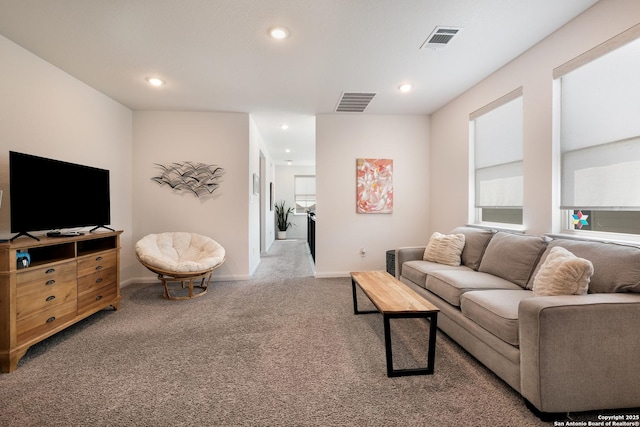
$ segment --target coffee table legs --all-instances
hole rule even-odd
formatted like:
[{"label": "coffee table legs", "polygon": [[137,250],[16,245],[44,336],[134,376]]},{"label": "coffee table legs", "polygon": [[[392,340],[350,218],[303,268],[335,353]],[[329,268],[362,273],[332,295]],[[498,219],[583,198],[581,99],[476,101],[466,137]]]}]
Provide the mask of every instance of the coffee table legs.
[{"label": "coffee table legs", "polygon": [[[435,359],[435,351],[437,327],[437,312],[431,313],[401,313],[383,314],[385,341],[385,345],[387,368],[387,377],[393,377],[416,375],[430,375],[434,373]],[[428,347],[427,367],[417,368],[394,369],[393,364],[392,345],[391,341],[390,318],[424,318],[429,320],[430,324]]]},{"label": "coffee table legs", "polygon": [[[437,326],[437,316],[438,312],[432,312],[428,313],[382,313],[383,315],[387,372],[387,377],[394,377],[414,375],[428,375],[433,374],[435,363],[435,353]],[[430,324],[428,347],[427,367],[419,368],[397,369],[393,369],[393,360],[390,323],[391,318],[424,318],[429,320]],[[378,310],[362,311],[358,310],[356,288],[357,282],[352,279],[352,292],[353,298],[354,314],[380,313]]]}]

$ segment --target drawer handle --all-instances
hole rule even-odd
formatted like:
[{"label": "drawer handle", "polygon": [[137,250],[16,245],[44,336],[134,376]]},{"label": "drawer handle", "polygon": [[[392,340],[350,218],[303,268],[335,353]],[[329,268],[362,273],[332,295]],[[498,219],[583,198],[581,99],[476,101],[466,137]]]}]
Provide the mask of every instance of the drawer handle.
[{"label": "drawer handle", "polygon": [[45,271],[47,272],[44,273],[49,274],[54,273],[56,270],[53,268],[51,268]]},{"label": "drawer handle", "polygon": [[96,283],[100,283],[104,280],[102,278],[98,278],[96,281]]},{"label": "drawer handle", "polygon": [[96,298],[96,301],[98,301],[102,299],[103,297],[102,295],[98,295]]},{"label": "drawer handle", "polygon": [[97,265],[95,269],[97,270],[101,270],[103,268],[100,264],[98,267]]},{"label": "drawer handle", "polygon": [[101,256],[97,256],[95,260],[98,261],[100,261],[104,258]]},{"label": "drawer handle", "polygon": [[53,295],[52,295],[46,298],[47,303],[49,301],[55,300],[53,299],[57,298]]},{"label": "drawer handle", "polygon": [[50,280],[46,282],[45,285],[49,286],[54,284],[57,282],[54,280]]},{"label": "drawer handle", "polygon": [[57,318],[53,316],[49,318],[46,321],[46,323],[54,322],[53,321]]}]

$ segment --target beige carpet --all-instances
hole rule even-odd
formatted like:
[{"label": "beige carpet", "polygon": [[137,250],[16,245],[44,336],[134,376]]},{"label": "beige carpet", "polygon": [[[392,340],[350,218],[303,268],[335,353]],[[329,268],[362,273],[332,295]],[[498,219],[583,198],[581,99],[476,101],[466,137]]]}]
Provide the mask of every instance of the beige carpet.
[{"label": "beige carpet", "polygon": [[[349,279],[314,279],[305,242],[298,241],[276,242],[252,281],[214,283],[207,296],[189,301],[170,301],[163,299],[160,284],[135,284],[124,288],[120,312],[103,311],[30,349],[14,373],[0,375],[0,426],[501,426],[547,426],[527,409],[521,397],[444,335],[438,334],[434,376],[386,378],[382,318],[377,314],[354,316]],[[391,323],[397,367],[408,367],[425,361],[428,325],[418,320],[399,320]],[[366,308],[366,298],[361,298],[361,309]]]}]

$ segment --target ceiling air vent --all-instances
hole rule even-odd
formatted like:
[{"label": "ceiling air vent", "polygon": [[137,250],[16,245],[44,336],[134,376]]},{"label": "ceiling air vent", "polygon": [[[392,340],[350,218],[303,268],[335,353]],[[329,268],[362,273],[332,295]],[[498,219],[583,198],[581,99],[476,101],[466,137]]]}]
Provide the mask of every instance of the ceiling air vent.
[{"label": "ceiling air vent", "polygon": [[437,26],[434,30],[425,41],[420,48],[422,49],[426,48],[433,49],[442,49],[446,47],[450,42],[463,28],[457,27],[449,27]]},{"label": "ceiling air vent", "polygon": [[376,94],[377,93],[367,93],[347,92],[343,92],[336,108],[336,112],[363,112],[367,107]]}]

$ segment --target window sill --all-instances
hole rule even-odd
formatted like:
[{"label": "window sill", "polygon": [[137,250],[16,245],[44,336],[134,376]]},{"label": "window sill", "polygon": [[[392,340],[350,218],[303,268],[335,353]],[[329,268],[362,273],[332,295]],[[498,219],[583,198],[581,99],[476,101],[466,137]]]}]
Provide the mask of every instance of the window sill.
[{"label": "window sill", "polygon": [[587,241],[594,241],[610,243],[625,244],[629,245],[640,246],[640,235],[632,235],[617,233],[611,233],[592,231],[563,230],[559,233],[547,233],[544,235],[554,238],[560,238]]},{"label": "window sill", "polygon": [[482,222],[484,223],[479,223],[467,224],[467,226],[472,227],[501,231],[513,233],[525,233],[526,231],[525,227],[521,225],[514,224],[494,223]]}]

